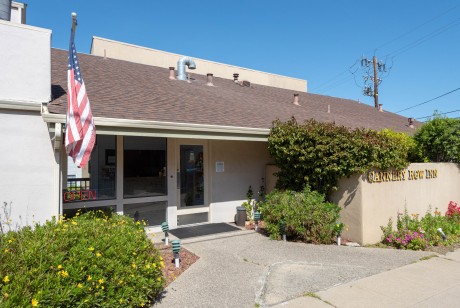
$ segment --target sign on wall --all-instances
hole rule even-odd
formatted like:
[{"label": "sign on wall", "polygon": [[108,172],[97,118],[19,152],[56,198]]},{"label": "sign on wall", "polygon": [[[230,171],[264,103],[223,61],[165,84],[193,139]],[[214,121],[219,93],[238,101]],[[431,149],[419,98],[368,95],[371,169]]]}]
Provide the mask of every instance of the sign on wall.
[{"label": "sign on wall", "polygon": [[419,180],[434,179],[438,177],[438,169],[423,169],[415,170],[403,169],[405,170],[385,171],[369,171],[367,174],[367,181],[370,183],[388,182],[399,181],[405,181],[407,180],[412,181]]}]

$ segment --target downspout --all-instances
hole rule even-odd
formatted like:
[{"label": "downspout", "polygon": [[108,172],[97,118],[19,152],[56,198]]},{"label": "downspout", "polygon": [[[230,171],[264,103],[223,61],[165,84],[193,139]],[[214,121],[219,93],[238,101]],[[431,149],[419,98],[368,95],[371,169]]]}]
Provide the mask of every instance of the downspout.
[{"label": "downspout", "polygon": [[186,64],[189,68],[190,69],[195,69],[196,67],[196,65],[194,61],[189,57],[183,57],[179,59],[177,63],[177,77],[175,77],[179,80],[183,80],[185,81],[187,80],[186,71]]}]

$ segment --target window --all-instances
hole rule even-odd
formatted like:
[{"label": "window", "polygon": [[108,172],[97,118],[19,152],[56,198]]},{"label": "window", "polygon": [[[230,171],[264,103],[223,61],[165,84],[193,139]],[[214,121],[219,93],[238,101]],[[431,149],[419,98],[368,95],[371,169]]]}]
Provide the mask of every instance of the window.
[{"label": "window", "polygon": [[167,194],[166,179],[166,138],[134,137],[124,137],[124,198],[158,196],[162,196]]},{"label": "window", "polygon": [[116,136],[96,135],[96,143],[94,147],[88,164],[83,168],[78,168],[73,162],[72,158],[67,157],[67,184],[64,190],[63,198],[64,202],[73,202],[99,200],[115,199],[116,195],[116,141]]}]

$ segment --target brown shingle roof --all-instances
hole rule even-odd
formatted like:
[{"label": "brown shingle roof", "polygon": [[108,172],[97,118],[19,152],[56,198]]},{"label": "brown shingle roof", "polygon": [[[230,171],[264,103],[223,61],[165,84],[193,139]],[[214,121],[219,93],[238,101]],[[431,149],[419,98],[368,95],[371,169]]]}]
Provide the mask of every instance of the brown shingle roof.
[{"label": "brown shingle roof", "polygon": [[[311,118],[321,121],[333,122],[350,127],[360,127],[376,129],[389,128],[397,131],[414,132],[407,125],[407,118],[387,112],[380,112],[373,107],[350,100],[307,93],[300,93],[290,90],[252,84],[250,88],[237,85],[232,80],[214,78],[214,87],[206,86],[206,76],[191,74],[195,80],[191,83],[168,79],[169,73],[168,69],[90,55],[79,54],[81,68],[94,116],[99,117],[217,125],[260,128],[270,128],[274,119],[288,120],[294,115],[299,123]],[[65,114],[67,103],[66,91],[67,79],[67,51],[52,49],[51,55],[52,65],[52,88],[53,100],[49,105],[49,112],[54,113]],[[295,92],[299,94],[300,107],[292,104]],[[327,113],[329,104],[331,113]]]}]

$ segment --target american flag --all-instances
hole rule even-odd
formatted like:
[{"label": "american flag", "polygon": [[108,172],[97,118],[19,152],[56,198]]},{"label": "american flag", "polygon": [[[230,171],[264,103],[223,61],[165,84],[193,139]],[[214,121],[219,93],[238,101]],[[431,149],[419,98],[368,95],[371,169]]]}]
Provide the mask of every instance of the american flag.
[{"label": "american flag", "polygon": [[96,131],[91,110],[90,105],[85,86],[82,76],[74,42],[74,31],[72,31],[68,59],[68,103],[66,129],[65,144],[67,154],[72,157],[75,164],[79,167],[84,167],[88,161],[95,143]]}]

